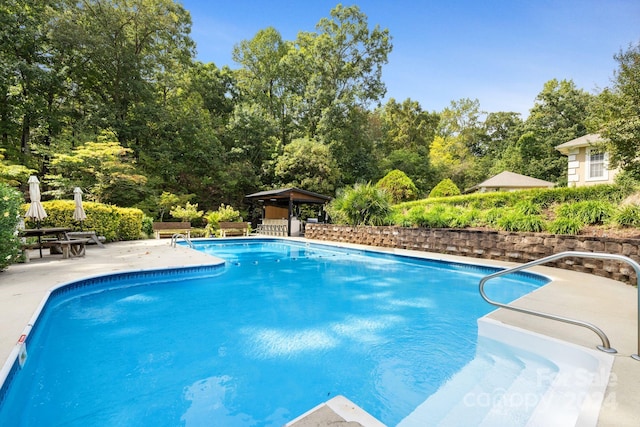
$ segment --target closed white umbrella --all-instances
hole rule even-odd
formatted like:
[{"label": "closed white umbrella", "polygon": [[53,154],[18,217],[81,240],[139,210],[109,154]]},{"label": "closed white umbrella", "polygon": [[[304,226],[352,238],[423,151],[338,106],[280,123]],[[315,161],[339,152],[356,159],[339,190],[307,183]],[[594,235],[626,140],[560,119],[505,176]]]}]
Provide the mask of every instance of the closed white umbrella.
[{"label": "closed white umbrella", "polygon": [[30,176],[28,181],[29,187],[29,196],[31,202],[26,214],[25,213],[25,218],[29,218],[33,219],[38,222],[38,227],[40,221],[47,217],[47,213],[41,203],[41,196],[38,177],[34,176]]},{"label": "closed white umbrella", "polygon": [[73,215],[73,219],[77,221],[84,221],[87,217],[85,212],[83,208],[82,199],[82,191],[80,187],[75,187],[73,192],[74,196],[75,207]]},{"label": "closed white umbrella", "polygon": [[[24,218],[33,218],[36,222],[36,227],[40,229],[40,221],[48,216],[41,202],[41,196],[38,177],[32,175],[28,180],[29,188],[30,205]],[[42,258],[42,253],[41,238],[38,234],[38,241],[40,257]]]}]

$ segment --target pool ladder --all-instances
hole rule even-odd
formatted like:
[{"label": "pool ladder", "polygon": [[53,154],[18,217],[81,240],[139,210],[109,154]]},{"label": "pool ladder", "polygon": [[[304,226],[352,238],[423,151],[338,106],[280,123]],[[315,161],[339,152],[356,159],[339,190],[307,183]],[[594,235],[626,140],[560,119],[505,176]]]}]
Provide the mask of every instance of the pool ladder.
[{"label": "pool ladder", "polygon": [[172,235],[171,241],[170,243],[172,247],[176,247],[178,238],[182,238],[186,243],[187,241],[188,246],[193,249],[195,247],[194,246],[190,239],[185,235],[181,233],[176,233]]},{"label": "pool ladder", "polygon": [[[623,255],[570,251],[566,251],[526,263],[521,265],[496,272],[486,276],[480,280],[479,289],[482,298],[489,303],[495,306],[523,313],[558,321],[583,327],[591,330],[599,336],[603,344],[596,346],[599,350],[609,353],[616,353],[617,351],[610,346],[609,339],[601,329],[591,323],[556,315],[504,304],[495,301],[488,298],[484,290],[484,286],[487,281],[494,278],[526,269],[530,267],[567,257],[577,257],[614,260],[627,263],[635,270],[637,281],[637,285],[640,285],[640,265],[635,261]],[[638,353],[631,355],[634,360],[640,361],[640,291],[638,294],[638,305],[639,309],[637,325],[638,329]]]}]

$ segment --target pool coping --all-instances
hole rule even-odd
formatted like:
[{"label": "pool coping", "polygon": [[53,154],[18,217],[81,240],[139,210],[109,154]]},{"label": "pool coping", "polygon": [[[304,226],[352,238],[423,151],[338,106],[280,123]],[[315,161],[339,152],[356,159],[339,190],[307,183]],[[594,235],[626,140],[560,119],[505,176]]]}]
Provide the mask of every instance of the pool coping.
[{"label": "pool coping", "polygon": [[[616,404],[602,408],[597,426],[635,426],[640,415],[640,395],[637,391],[640,383],[640,365],[628,356],[636,351],[637,292],[635,287],[600,277],[547,267],[535,267],[530,270],[553,279],[550,283],[518,300],[518,304],[531,308],[569,315],[592,322],[601,327],[611,337],[611,343],[619,352],[614,358],[612,379],[607,388],[605,399]],[[60,285],[93,276],[118,272],[212,264],[219,262],[217,258],[179,246],[171,247],[168,240],[139,240],[141,241],[110,243],[103,249],[94,246],[88,247],[86,257],[63,260],[55,256],[33,259],[31,263],[13,265],[0,274],[0,347],[0,358],[4,363],[16,347],[16,343],[51,289]],[[589,348],[599,343],[596,335],[570,325],[560,325],[545,319],[537,319],[500,309],[486,316],[494,320]],[[517,264],[441,254],[296,238],[288,238],[296,241],[325,244],[363,250],[462,263],[504,267]],[[575,306],[567,306],[567,297],[578,302]],[[585,288],[576,293],[577,287]]]}]

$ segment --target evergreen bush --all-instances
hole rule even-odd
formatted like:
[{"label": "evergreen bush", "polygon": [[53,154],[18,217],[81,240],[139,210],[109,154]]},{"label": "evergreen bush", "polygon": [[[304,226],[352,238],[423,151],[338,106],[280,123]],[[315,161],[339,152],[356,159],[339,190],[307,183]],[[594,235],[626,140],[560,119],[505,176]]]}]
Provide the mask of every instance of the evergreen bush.
[{"label": "evergreen bush", "polygon": [[443,180],[434,187],[429,194],[429,198],[446,197],[460,195],[461,193],[459,189],[455,183],[450,179],[448,178]]}]

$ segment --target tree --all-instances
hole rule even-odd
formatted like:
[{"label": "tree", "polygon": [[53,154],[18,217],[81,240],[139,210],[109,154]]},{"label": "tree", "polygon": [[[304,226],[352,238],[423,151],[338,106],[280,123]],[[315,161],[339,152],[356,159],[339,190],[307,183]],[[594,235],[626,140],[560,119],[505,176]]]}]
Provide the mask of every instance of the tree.
[{"label": "tree", "polygon": [[410,178],[403,172],[399,170],[393,170],[376,183],[376,187],[384,190],[390,195],[392,203],[396,204],[402,202],[416,199],[418,195],[418,190]]},{"label": "tree", "polygon": [[189,37],[191,22],[188,12],[178,3],[171,0],[82,0],[73,7],[67,7],[55,21],[53,41],[65,62],[68,77],[75,85],[74,94],[82,100],[82,120],[95,129],[111,128],[125,147],[134,149],[134,154],[138,156],[141,148],[138,144],[143,143],[137,132],[147,123],[144,115],[149,113],[156,98],[156,84],[168,91],[172,85],[166,80],[179,68],[179,64],[190,61],[193,56],[194,43]]},{"label": "tree", "polygon": [[337,165],[328,147],[316,141],[307,139],[297,139],[285,147],[282,155],[276,160],[275,173],[277,181],[282,186],[292,186],[323,194],[333,194],[340,177]]},{"label": "tree", "polygon": [[381,77],[382,69],[392,48],[390,35],[388,29],[382,30],[377,26],[370,30],[368,26],[366,15],[356,6],[345,6],[339,5],[330,11],[331,18],[322,18],[316,26],[317,33],[300,32],[295,43],[297,48],[293,62],[304,66],[306,80],[304,90],[297,109],[304,121],[306,129],[311,137],[317,136],[318,132],[323,133],[337,124],[336,116],[346,117],[346,111],[355,106],[367,107],[369,103],[381,99],[387,91]]},{"label": "tree", "polygon": [[52,189],[52,193],[59,196],[69,195],[75,186],[82,187],[88,200],[104,203],[109,203],[125,207],[129,207],[134,205],[145,197],[145,191],[146,177],[136,172],[135,161],[131,157],[132,150],[122,147],[112,132],[105,132],[95,141],[90,141],[74,149],[72,154],[56,154],[51,161],[51,174],[45,177]]},{"label": "tree", "polygon": [[440,178],[449,177],[461,187],[466,188],[476,183],[479,177],[471,173],[476,170],[476,163],[478,158],[482,153],[480,144],[482,131],[480,106],[478,100],[462,99],[458,101],[452,101],[449,107],[445,108],[440,114],[440,121],[436,137],[431,145],[430,154],[431,161]]},{"label": "tree", "polygon": [[[55,54],[51,46],[49,23],[60,6],[61,1],[17,0],[5,0],[0,6],[0,104],[0,142],[7,151],[7,157],[14,161],[31,160],[32,143],[36,146],[50,143],[52,136],[59,131],[58,120],[59,96],[62,89],[62,80],[55,63]],[[30,166],[40,166],[37,161],[32,161]]]},{"label": "tree", "polygon": [[543,90],[538,94],[534,107],[530,110],[530,114],[524,125],[523,134],[518,141],[518,150],[523,161],[521,170],[515,172],[554,182],[559,182],[566,178],[566,157],[562,155],[554,148],[558,145],[586,134],[590,106],[594,99],[593,95],[575,87],[574,81],[552,79],[544,84]]},{"label": "tree", "polygon": [[626,51],[621,51],[614,56],[618,64],[618,70],[614,73],[613,88],[605,100],[608,110],[609,119],[604,126],[602,134],[610,143],[612,150],[611,162],[613,166],[619,166],[633,175],[636,179],[640,179],[640,136],[640,41],[635,46],[630,44]]},{"label": "tree", "polygon": [[400,104],[391,98],[384,106],[376,111],[381,121],[384,135],[377,147],[377,155],[380,159],[381,168],[384,173],[398,168],[406,173],[413,181],[420,191],[425,192],[432,186],[435,173],[430,162],[429,151],[437,129],[440,118],[437,114],[423,111],[419,103],[408,98]]}]

